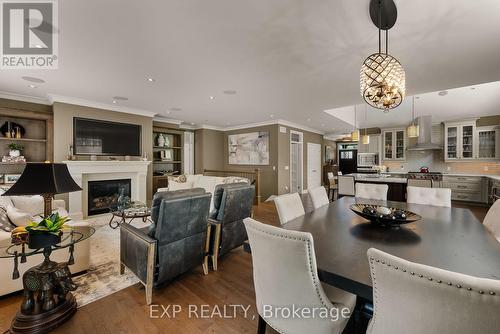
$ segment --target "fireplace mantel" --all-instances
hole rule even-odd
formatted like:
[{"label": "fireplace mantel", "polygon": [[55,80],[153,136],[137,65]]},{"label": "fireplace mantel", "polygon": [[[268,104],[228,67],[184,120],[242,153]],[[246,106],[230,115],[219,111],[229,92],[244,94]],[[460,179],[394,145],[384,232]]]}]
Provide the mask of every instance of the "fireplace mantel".
[{"label": "fireplace mantel", "polygon": [[82,187],[83,191],[75,192],[69,194],[69,212],[71,216],[76,219],[87,218],[87,207],[88,181],[124,179],[131,179],[131,199],[137,201],[146,202],[147,198],[146,192],[147,186],[147,177],[148,167],[152,161],[79,161],[75,161],[63,161],[68,167],[69,172],[74,179],[76,183]]}]

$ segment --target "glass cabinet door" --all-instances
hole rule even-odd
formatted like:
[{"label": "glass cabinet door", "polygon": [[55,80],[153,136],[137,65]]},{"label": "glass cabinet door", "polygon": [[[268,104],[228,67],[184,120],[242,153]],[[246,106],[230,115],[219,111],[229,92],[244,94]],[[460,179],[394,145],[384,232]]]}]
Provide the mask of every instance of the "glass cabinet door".
[{"label": "glass cabinet door", "polygon": [[462,153],[461,157],[464,159],[472,159],[474,158],[473,153],[473,149],[474,139],[473,141],[474,127],[471,125],[465,125],[467,126],[462,126],[462,144],[461,142],[462,148]]},{"label": "glass cabinet door", "polygon": [[478,154],[478,158],[483,159],[491,159],[495,158],[496,148],[495,146],[496,142],[496,130],[482,130],[478,132],[479,150]]},{"label": "glass cabinet door", "polygon": [[447,158],[450,159],[457,159],[458,157],[458,153],[457,151],[458,147],[457,143],[458,139],[458,127],[454,126],[455,127],[447,127],[446,133],[447,139]]},{"label": "glass cabinet door", "polygon": [[405,154],[404,147],[404,142],[405,138],[404,134],[404,130],[400,130],[402,131],[396,131],[396,142],[395,144],[396,154],[395,158],[398,159],[404,159],[404,152]]},{"label": "glass cabinet door", "polygon": [[393,133],[391,132],[384,132],[384,159],[393,159]]}]

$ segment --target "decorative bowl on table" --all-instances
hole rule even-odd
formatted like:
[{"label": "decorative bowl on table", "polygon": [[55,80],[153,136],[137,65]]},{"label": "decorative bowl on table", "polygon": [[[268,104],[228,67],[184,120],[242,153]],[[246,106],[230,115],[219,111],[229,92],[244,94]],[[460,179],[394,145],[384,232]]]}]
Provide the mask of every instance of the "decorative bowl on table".
[{"label": "decorative bowl on table", "polygon": [[374,224],[388,226],[397,226],[417,221],[423,218],[419,215],[410,211],[405,210],[396,208],[392,208],[379,205],[369,204],[365,204],[357,203],[350,206],[351,210],[358,215],[368,220]]}]

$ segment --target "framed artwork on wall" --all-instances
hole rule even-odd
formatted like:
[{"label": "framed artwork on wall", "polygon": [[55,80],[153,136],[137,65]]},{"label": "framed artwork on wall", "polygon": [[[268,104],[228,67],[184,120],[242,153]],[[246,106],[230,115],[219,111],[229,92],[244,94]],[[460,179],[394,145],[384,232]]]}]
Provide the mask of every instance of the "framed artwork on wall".
[{"label": "framed artwork on wall", "polygon": [[228,136],[229,164],[242,165],[269,165],[269,131],[261,131],[259,132],[255,132],[231,135]]}]

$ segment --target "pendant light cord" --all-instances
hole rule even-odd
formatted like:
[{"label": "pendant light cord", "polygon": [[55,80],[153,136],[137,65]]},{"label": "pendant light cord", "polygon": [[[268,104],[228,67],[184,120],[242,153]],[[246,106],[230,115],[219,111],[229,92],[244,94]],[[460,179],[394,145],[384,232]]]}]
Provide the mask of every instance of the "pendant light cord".
[{"label": "pendant light cord", "polygon": [[379,47],[379,54],[381,54],[381,30],[382,12],[382,5],[381,1],[383,0],[379,0],[379,4],[378,27]]}]

